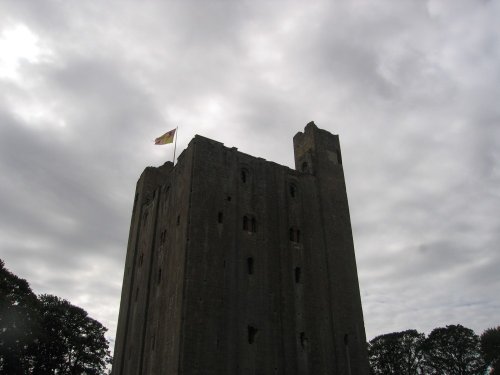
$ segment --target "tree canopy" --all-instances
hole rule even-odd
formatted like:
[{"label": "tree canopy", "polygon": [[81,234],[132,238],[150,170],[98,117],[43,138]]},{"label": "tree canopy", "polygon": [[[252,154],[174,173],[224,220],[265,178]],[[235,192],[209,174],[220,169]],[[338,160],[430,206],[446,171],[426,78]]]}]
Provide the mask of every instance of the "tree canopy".
[{"label": "tree canopy", "polygon": [[36,296],[32,291],[27,281],[18,277],[9,271],[4,267],[4,263],[0,258],[0,369],[3,373],[14,374],[23,374],[24,372],[20,370],[28,366],[33,359],[36,353],[36,339],[39,335],[38,314],[38,301]]},{"label": "tree canopy", "polygon": [[480,338],[480,345],[482,354],[484,359],[487,364],[500,373],[500,326],[494,328],[490,328],[484,331]]},{"label": "tree canopy", "polygon": [[97,321],[88,316],[86,311],[58,297],[46,294],[38,297],[33,293],[27,281],[16,276],[5,268],[4,262],[0,260],[0,373],[11,374],[84,374],[92,375],[103,374],[112,360],[108,348],[109,344],[105,337],[106,328]]},{"label": "tree canopy", "polygon": [[484,369],[484,362],[481,355],[479,343],[479,338],[471,329],[458,325],[449,325],[444,328],[435,328],[429,335],[425,341],[424,345],[425,361],[428,374],[453,375],[473,375],[481,373]]},{"label": "tree canopy", "polygon": [[414,330],[409,330],[381,335],[374,338],[368,344],[369,360],[372,375],[389,375],[393,374],[414,375],[420,374],[433,375],[483,375],[489,365],[492,369],[500,369],[499,359],[500,355],[500,327],[488,329],[479,338],[471,329],[458,325],[448,325],[448,326],[435,329],[427,336]]},{"label": "tree canopy", "polygon": [[372,370],[372,374],[377,375],[399,374],[404,375],[416,375],[420,373],[419,371],[423,357],[422,350],[422,344],[425,338],[424,334],[419,333],[415,330],[408,330],[406,331],[386,334],[375,337],[369,344],[369,359]]}]

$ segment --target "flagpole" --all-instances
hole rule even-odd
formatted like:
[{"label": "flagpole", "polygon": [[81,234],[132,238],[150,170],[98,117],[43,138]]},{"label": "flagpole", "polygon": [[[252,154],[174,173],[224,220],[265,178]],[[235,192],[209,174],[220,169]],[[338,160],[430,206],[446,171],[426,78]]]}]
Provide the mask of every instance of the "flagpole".
[{"label": "flagpole", "polygon": [[175,166],[175,158],[176,150],[176,146],[178,135],[178,127],[176,127],[175,136],[174,151],[173,158],[173,162]]}]

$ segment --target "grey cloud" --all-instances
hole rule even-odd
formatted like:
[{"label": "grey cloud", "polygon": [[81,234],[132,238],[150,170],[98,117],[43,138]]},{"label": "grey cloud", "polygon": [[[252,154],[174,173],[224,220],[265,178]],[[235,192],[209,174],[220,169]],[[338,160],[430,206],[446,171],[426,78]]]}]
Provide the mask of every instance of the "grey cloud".
[{"label": "grey cloud", "polygon": [[[52,53],[52,59],[35,63],[24,62],[20,68],[24,82],[0,80],[0,224],[1,255],[9,268],[35,285],[38,292],[50,292],[77,302],[110,327],[110,337],[114,336],[129,221],[136,179],[146,165],[159,165],[171,157],[171,148],[152,148],[153,138],[179,124],[178,154],[196,132],[252,154],[293,167],[292,136],[311,120],[340,136],[349,197],[368,337],[412,327],[428,331],[439,325],[461,323],[479,331],[493,325],[499,309],[494,292],[499,288],[498,269],[500,154],[499,114],[495,100],[499,95],[498,32],[495,21],[500,11],[498,4],[461,1],[452,3],[402,1],[395,3],[314,2],[173,2],[49,3],[7,1],[0,4],[0,21],[26,24]],[[29,116],[32,103],[48,110],[50,117]]]},{"label": "grey cloud", "polygon": [[[118,216],[108,197],[113,184],[94,185],[92,181],[104,182],[92,169],[75,161],[76,157],[66,145],[59,145],[47,134],[34,137],[30,132],[18,125],[10,127],[6,126],[2,127],[2,155],[4,175],[9,176],[9,180],[4,186],[12,186],[11,191],[4,191],[2,202],[10,214],[4,218],[10,223],[16,218],[16,210],[19,210],[18,229],[29,223],[38,223],[42,232],[58,232],[59,239],[68,236],[81,236],[77,242],[84,241],[92,241],[92,237],[83,234],[89,231],[94,233],[98,232],[99,241],[105,241],[110,235],[101,227],[96,225],[92,219],[96,214],[114,227],[113,223],[118,222]],[[59,215],[63,221],[66,215],[70,221],[76,218],[76,224],[88,226],[86,231],[78,227],[74,229],[74,233],[68,233],[68,227],[62,232],[52,225],[58,225],[45,219],[52,215]],[[83,223],[78,223],[79,218],[84,219]],[[101,188],[105,189],[106,193],[101,193]],[[110,238],[109,241],[116,241],[116,238]],[[9,196],[18,198],[9,200]]]}]

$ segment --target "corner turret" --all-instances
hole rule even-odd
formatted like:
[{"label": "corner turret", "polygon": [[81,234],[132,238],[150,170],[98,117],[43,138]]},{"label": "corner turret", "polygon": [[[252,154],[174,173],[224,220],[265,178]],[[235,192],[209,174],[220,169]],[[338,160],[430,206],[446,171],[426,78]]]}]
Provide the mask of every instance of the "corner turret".
[{"label": "corner turret", "polygon": [[332,134],[325,130],[318,128],[312,120],[305,127],[304,132],[298,132],[293,139],[296,170],[302,172],[315,175],[319,172],[327,170],[335,166],[342,165],[342,161],[339,140],[338,136]]}]

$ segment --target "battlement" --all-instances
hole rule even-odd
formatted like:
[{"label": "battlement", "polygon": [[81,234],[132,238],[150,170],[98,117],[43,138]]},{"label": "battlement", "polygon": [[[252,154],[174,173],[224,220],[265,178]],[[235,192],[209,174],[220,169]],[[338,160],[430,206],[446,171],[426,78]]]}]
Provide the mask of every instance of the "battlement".
[{"label": "battlement", "polygon": [[342,165],[342,161],[338,136],[330,133],[317,127],[313,121],[306,125],[304,132],[298,132],[293,138],[296,169],[302,172],[314,174],[325,169],[331,168],[337,165]]}]

